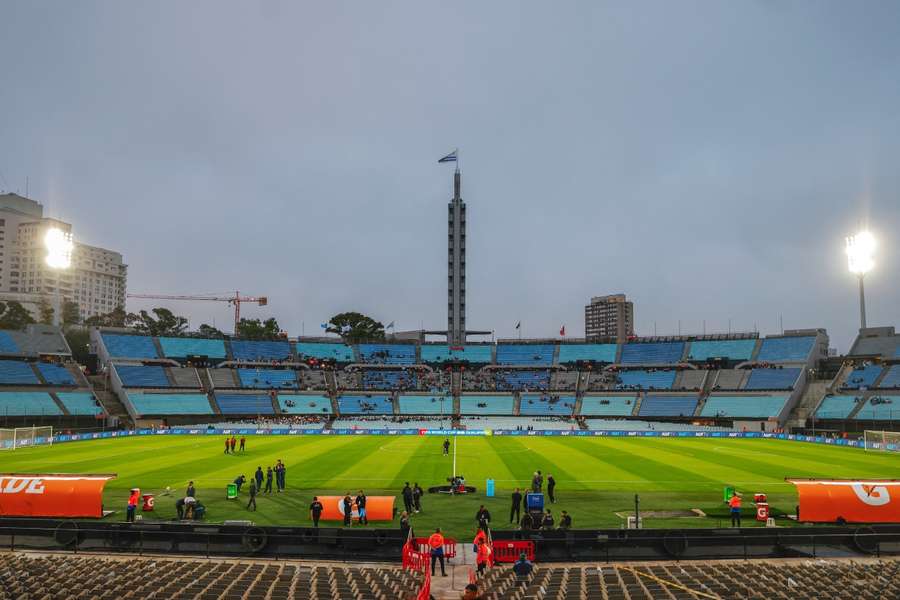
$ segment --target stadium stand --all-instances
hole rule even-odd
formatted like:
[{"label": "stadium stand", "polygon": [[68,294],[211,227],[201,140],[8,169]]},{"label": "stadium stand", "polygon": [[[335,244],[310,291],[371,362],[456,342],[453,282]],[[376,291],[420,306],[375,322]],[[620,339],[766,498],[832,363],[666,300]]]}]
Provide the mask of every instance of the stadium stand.
[{"label": "stadium stand", "polygon": [[856,414],[854,417],[857,420],[900,420],[900,396],[874,395],[869,398]]},{"label": "stadium stand", "polygon": [[765,338],[762,342],[756,361],[761,362],[806,362],[809,356],[812,351],[815,338],[810,336],[786,336],[784,337],[771,337]]},{"label": "stadium stand", "polygon": [[232,340],[230,343],[233,360],[252,361],[285,361],[291,358],[292,354],[290,344],[286,341],[264,341]]},{"label": "stadium stand", "polygon": [[366,363],[373,364],[398,365],[411,365],[416,363],[416,346],[408,344],[361,344],[358,346],[361,360]]},{"label": "stadium stand", "polygon": [[56,394],[68,413],[75,416],[94,416],[103,413],[103,410],[92,393],[88,392],[57,392]]},{"label": "stadium stand", "polygon": [[168,371],[173,381],[173,387],[182,388],[197,388],[201,387],[200,381],[196,369],[187,367],[169,367]]},{"label": "stadium stand", "polygon": [[0,360],[0,385],[37,385],[41,384],[32,367],[31,363],[23,361],[9,360]]},{"label": "stadium stand", "polygon": [[735,340],[706,340],[694,341],[690,343],[688,359],[692,361],[702,362],[712,359],[723,358],[734,361],[745,361],[750,360],[757,343],[757,339],[739,339]]},{"label": "stadium stand", "polygon": [[211,383],[214,388],[222,388],[226,389],[233,388],[238,388],[242,387],[239,379],[237,376],[237,369],[221,368],[208,369],[208,372]]},{"label": "stadium stand", "polygon": [[685,369],[677,373],[672,388],[678,390],[698,390],[703,387],[708,371],[704,370]]},{"label": "stadium stand", "polygon": [[0,354],[15,354],[19,356],[33,357],[51,355],[57,355],[70,356],[71,352],[66,341],[59,328],[41,324],[30,324],[23,330],[9,330],[0,332]]},{"label": "stadium stand", "polygon": [[546,391],[549,389],[550,381],[550,374],[548,371],[524,370],[503,370],[499,371],[495,371],[495,376],[496,382],[495,386],[498,391],[517,391],[521,390]]},{"label": "stadium stand", "polygon": [[291,369],[269,369],[239,368],[237,369],[242,388],[266,389],[296,389],[299,387],[295,371]]},{"label": "stadium stand", "polygon": [[761,369],[752,369],[748,380],[744,387],[747,390],[779,390],[792,389],[796,381],[800,374],[800,368],[780,368],[776,369],[766,368]]},{"label": "stadium stand", "polygon": [[441,418],[421,418],[405,417],[382,418],[370,417],[337,417],[332,424],[332,429],[453,429],[452,419],[448,416]]},{"label": "stadium stand", "polygon": [[537,344],[535,345],[497,344],[497,351],[496,364],[501,365],[540,366],[544,365],[548,366],[552,364],[555,350],[555,346],[551,345],[543,345]]},{"label": "stadium stand", "polygon": [[636,398],[633,396],[584,396],[582,399],[581,409],[579,414],[586,416],[627,416],[631,415],[636,404]]},{"label": "stadium stand", "polygon": [[470,345],[452,348],[446,344],[423,344],[420,348],[421,358],[421,362],[434,364],[449,361],[466,361],[473,364],[488,364],[492,362],[492,345]]},{"label": "stadium stand", "polygon": [[858,336],[848,354],[851,356],[875,356],[883,358],[891,358],[900,357],[900,335],[897,335],[894,327],[878,327],[864,330]]},{"label": "stadium stand", "polygon": [[415,371],[375,370],[365,370],[363,373],[362,383],[363,389],[370,390],[407,390],[416,389],[417,385],[417,376]]},{"label": "stadium stand", "polygon": [[623,345],[621,357],[619,363],[625,365],[649,365],[672,364],[679,363],[684,352],[684,342],[654,342],[652,343],[630,343]]},{"label": "stadium stand", "polygon": [[158,340],[163,352],[164,356],[170,358],[185,358],[189,356],[206,356],[211,359],[222,359],[226,358],[226,352],[224,340],[220,339],[193,338],[175,337],[159,337]]},{"label": "stadium stand", "polygon": [[310,391],[317,390],[327,390],[327,385],[323,371],[308,369],[299,369],[297,373],[301,389]]},{"label": "stadium stand", "polygon": [[466,391],[480,391],[482,392],[495,390],[495,376],[491,371],[485,370],[477,371],[464,371],[462,374],[462,389]]},{"label": "stadium stand", "polygon": [[723,396],[711,395],[707,399],[699,415],[704,417],[737,418],[766,418],[777,416],[788,398],[784,396]]},{"label": "stadium stand", "polygon": [[326,396],[320,395],[278,394],[278,401],[281,412],[285,414],[307,415],[316,414],[332,414],[332,406],[330,398]]},{"label": "stadium stand", "polygon": [[878,387],[892,389],[900,388],[900,365],[893,365],[887,372],[880,382]]},{"label": "stadium stand", "polygon": [[563,431],[578,430],[579,426],[573,419],[558,417],[483,417],[460,417],[460,425],[468,430],[488,429],[493,430],[559,430]]},{"label": "stadium stand", "polygon": [[62,411],[48,392],[0,392],[0,416],[36,416],[63,415]]},{"label": "stadium stand", "polygon": [[741,389],[749,373],[747,370],[733,369],[722,369],[716,371],[712,386],[714,390],[736,390]]},{"label": "stadium stand", "polygon": [[589,430],[606,431],[672,431],[676,432],[683,431],[687,432],[706,431],[733,431],[733,429],[719,426],[699,425],[688,423],[676,423],[656,421],[651,422],[638,420],[588,418],[584,420],[585,425]]},{"label": "stadium stand", "polygon": [[338,397],[338,412],[342,415],[371,414],[393,414],[393,402],[390,397],[382,395],[366,395],[362,396],[348,395]]},{"label": "stadium stand", "polygon": [[336,385],[339,391],[342,390],[358,390],[362,389],[361,376],[358,371],[339,371],[335,373]]},{"label": "stadium stand", "polygon": [[223,415],[256,415],[254,414],[266,415],[275,413],[271,399],[267,394],[248,394],[226,393],[224,394],[216,394],[215,399],[220,410]]},{"label": "stadium stand", "polygon": [[840,395],[834,395],[832,396],[826,396],[819,405],[815,412],[816,418],[821,419],[846,419],[863,402],[863,398],[858,396]]},{"label": "stadium stand", "polygon": [[52,385],[75,386],[76,382],[71,373],[65,366],[53,363],[37,363],[36,365],[41,377],[47,384]]},{"label": "stadium stand", "polygon": [[139,335],[127,335],[103,333],[101,337],[110,358],[133,359],[155,359],[160,357],[151,337]]},{"label": "stadium stand", "polygon": [[137,414],[143,416],[152,415],[156,416],[175,415],[209,415],[213,412],[206,394],[153,393],[128,392],[127,398]]},{"label": "stadium stand", "polygon": [[692,416],[696,408],[698,401],[697,396],[669,396],[647,395],[642,399],[639,410],[638,416],[645,417],[688,417]]},{"label": "stadium stand", "polygon": [[460,409],[458,413],[468,415],[512,415],[514,407],[514,397],[509,395],[487,396],[470,396],[464,395],[460,397]]},{"label": "stadium stand", "polygon": [[419,415],[427,415],[452,414],[453,410],[453,398],[450,396],[442,396],[428,395],[424,396],[406,395],[400,395],[398,401],[399,410],[400,414]]},{"label": "stadium stand", "polygon": [[580,377],[579,373],[575,371],[555,371],[551,374],[550,383],[550,390],[557,391],[569,391],[573,392],[577,389]]},{"label": "stadium stand", "polygon": [[165,372],[165,368],[161,366],[127,365],[117,364],[113,366],[121,381],[124,387],[139,388],[160,388],[171,387]]},{"label": "stadium stand", "polygon": [[615,387],[617,390],[646,390],[669,389],[673,387],[676,376],[676,371],[672,370],[656,370],[652,371],[644,370],[628,370],[618,372],[618,382]]},{"label": "stadium stand", "polygon": [[569,364],[581,361],[585,362],[604,363],[614,363],[616,358],[617,350],[617,344],[559,344],[558,364]]},{"label": "stadium stand", "polygon": [[18,346],[8,331],[0,331],[0,354],[18,354],[19,350]]},{"label": "stadium stand", "polygon": [[520,415],[572,415],[574,411],[576,400],[574,396],[561,396],[555,395],[551,396],[543,395],[522,395],[520,403]]},{"label": "stadium stand", "polygon": [[355,362],[353,350],[349,345],[338,343],[298,342],[296,346],[297,353],[300,360],[307,360],[312,359],[333,361],[339,363],[350,363]]},{"label": "stadium stand", "polygon": [[845,389],[853,389],[870,388],[881,373],[883,368],[879,365],[871,364],[866,364],[854,368],[848,375],[841,387]]}]

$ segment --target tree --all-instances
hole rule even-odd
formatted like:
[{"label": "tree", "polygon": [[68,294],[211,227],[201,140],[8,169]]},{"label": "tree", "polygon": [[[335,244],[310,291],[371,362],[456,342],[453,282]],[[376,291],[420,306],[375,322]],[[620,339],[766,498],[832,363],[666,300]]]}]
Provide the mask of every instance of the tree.
[{"label": "tree", "polygon": [[[84,320],[84,326],[109,327],[125,327],[129,315],[125,311],[123,307],[119,306],[112,311],[103,315],[92,316]],[[133,315],[132,316],[135,320],[137,317]]]},{"label": "tree", "polygon": [[62,325],[65,326],[75,325],[81,322],[80,313],[80,308],[77,302],[66,299],[63,299],[61,314]]},{"label": "tree", "polygon": [[333,333],[340,335],[346,343],[358,343],[364,341],[375,341],[384,339],[384,327],[382,323],[360,313],[354,312],[345,312],[332,317],[326,327],[326,332]]},{"label": "tree", "polygon": [[46,325],[52,325],[54,317],[54,310],[51,304],[45,296],[41,296],[38,303],[39,322]]},{"label": "tree", "polygon": [[153,336],[175,336],[183,334],[187,328],[188,320],[184,317],[175,315],[168,309],[159,307],[151,310],[156,319],[147,310],[142,310],[137,314],[128,314],[125,324],[133,326],[135,330]]},{"label": "tree", "polygon": [[23,307],[19,302],[13,301],[7,302],[0,302],[0,329],[7,330],[20,330],[24,329],[26,325],[35,323],[34,319],[28,310]]},{"label": "tree", "polygon": [[281,331],[280,327],[276,319],[272,318],[262,321],[259,319],[246,319],[242,318],[238,323],[235,335],[243,339],[254,340],[276,339]]},{"label": "tree", "polygon": [[209,338],[224,338],[224,333],[216,328],[207,324],[201,324],[198,330],[198,332],[201,336]]}]

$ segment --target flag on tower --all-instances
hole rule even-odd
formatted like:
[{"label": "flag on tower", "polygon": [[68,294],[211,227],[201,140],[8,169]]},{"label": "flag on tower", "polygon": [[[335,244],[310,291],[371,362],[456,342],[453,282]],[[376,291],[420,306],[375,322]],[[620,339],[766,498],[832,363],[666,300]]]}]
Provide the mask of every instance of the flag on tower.
[{"label": "flag on tower", "polygon": [[453,152],[445,156],[438,161],[439,163],[452,162],[457,162],[458,158],[457,155],[459,150],[454,150]]},{"label": "flag on tower", "polygon": [[563,325],[560,330],[560,336],[564,337],[565,335],[565,325]]},{"label": "flag on tower", "polygon": [[392,321],[384,328],[387,329],[393,329],[396,322]]},{"label": "flag on tower", "polygon": [[521,321],[518,321],[515,327],[516,330],[520,329],[521,325]]}]

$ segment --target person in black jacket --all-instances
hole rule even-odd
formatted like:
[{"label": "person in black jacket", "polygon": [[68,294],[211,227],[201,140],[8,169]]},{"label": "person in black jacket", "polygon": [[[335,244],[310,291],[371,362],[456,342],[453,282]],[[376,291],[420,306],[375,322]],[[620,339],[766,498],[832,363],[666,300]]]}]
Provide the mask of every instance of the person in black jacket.
[{"label": "person in black jacket", "polygon": [[413,500],[415,512],[418,513],[422,511],[421,504],[421,500],[424,494],[424,490],[419,486],[418,482],[414,483],[412,490],[413,492]]},{"label": "person in black jacket", "polygon": [[489,512],[482,504],[476,514],[476,520],[478,524],[478,528],[488,533],[491,516]]},{"label": "person in black jacket", "polygon": [[403,511],[400,516],[400,527],[402,536],[404,541],[408,538],[411,527],[410,518],[408,512]]},{"label": "person in black jacket", "polygon": [[348,491],[343,500],[343,525],[346,527],[350,527],[352,523],[352,511],[353,501],[350,495]]},{"label": "person in black jacket", "polygon": [[405,485],[401,493],[403,500],[405,509],[408,513],[412,513],[414,509],[414,504],[413,491],[410,486],[409,482],[405,482]]},{"label": "person in black jacket", "polygon": [[272,466],[268,466],[266,473],[266,483],[264,491],[266,493],[272,493],[273,473]]},{"label": "person in black jacket", "polygon": [[310,517],[313,523],[313,527],[318,528],[320,518],[324,508],[318,497],[314,497],[312,502],[309,507]]},{"label": "person in black jacket", "polygon": [[509,524],[518,523],[521,516],[521,507],[523,498],[518,487],[516,487],[511,497],[512,501]]},{"label": "person in black jacket", "polygon": [[367,515],[366,510],[366,505],[367,499],[365,494],[361,489],[355,499],[355,505],[356,503],[359,519],[359,523],[362,525],[367,525],[368,523]]},{"label": "person in black jacket", "polygon": [[194,483],[193,481],[189,481],[189,482],[185,495],[187,497],[196,497],[196,493]]},{"label": "person in black jacket", "polygon": [[247,507],[248,511],[252,507],[252,511],[256,511],[256,497],[257,493],[256,480],[252,479],[249,486],[249,499]]},{"label": "person in black jacket", "polygon": [[551,503],[556,503],[555,496],[555,489],[556,483],[554,478],[552,474],[548,474],[547,481],[547,491],[549,499]]},{"label": "person in black jacket", "polygon": [[263,481],[264,475],[261,466],[260,465],[255,473],[256,486],[257,491],[261,491],[263,487]]},{"label": "person in black jacket", "polygon": [[559,529],[564,530],[571,529],[572,525],[572,519],[570,515],[566,511],[562,511],[559,524]]}]

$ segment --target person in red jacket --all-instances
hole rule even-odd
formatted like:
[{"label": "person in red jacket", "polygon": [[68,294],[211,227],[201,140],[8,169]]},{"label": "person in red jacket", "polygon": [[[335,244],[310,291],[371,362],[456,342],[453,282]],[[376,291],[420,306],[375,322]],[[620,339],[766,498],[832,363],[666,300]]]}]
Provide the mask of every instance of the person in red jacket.
[{"label": "person in red jacket", "polygon": [[445,565],[443,548],[445,541],[440,528],[437,528],[433,534],[429,537],[428,542],[430,548],[431,560],[431,573],[433,577],[435,574],[435,570],[436,562],[439,561],[441,566],[442,576],[447,576],[445,569]]},{"label": "person in red jacket", "polygon": [[741,497],[736,491],[729,500],[732,527],[741,527]]},{"label": "person in red jacket", "polygon": [[483,539],[478,542],[478,548],[476,556],[477,571],[479,575],[483,575],[485,569],[490,566],[492,554],[492,550],[485,540]]},{"label": "person in red jacket", "polygon": [[130,490],[130,495],[128,501],[126,515],[126,522],[135,522],[135,514],[137,505],[139,501],[140,491],[137,487]]}]

